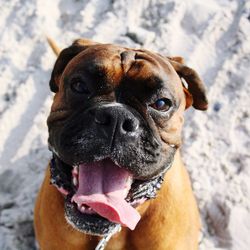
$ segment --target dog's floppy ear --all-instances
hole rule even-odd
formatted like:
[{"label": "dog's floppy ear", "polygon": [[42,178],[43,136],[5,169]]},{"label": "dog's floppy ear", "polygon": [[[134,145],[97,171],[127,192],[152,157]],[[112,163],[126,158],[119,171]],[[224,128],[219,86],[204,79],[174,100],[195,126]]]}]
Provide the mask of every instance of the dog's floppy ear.
[{"label": "dog's floppy ear", "polygon": [[75,41],[74,41],[72,45],[69,47],[64,49],[60,52],[58,57],[55,63],[51,76],[49,84],[50,86],[51,91],[56,92],[59,90],[59,83],[60,77],[68,63],[78,54],[85,49],[92,45],[95,45],[99,43],[97,43],[87,39],[79,39]]},{"label": "dog's floppy ear", "polygon": [[185,95],[186,95],[186,108],[187,108],[192,105],[193,105],[193,107],[199,110],[206,110],[208,107],[208,99],[207,101],[205,86],[203,82],[196,71],[194,69],[190,68],[184,64],[184,59],[181,57],[168,57],[169,61],[174,68],[178,75],[185,80],[188,86],[188,88],[185,87],[187,86],[183,86]]}]

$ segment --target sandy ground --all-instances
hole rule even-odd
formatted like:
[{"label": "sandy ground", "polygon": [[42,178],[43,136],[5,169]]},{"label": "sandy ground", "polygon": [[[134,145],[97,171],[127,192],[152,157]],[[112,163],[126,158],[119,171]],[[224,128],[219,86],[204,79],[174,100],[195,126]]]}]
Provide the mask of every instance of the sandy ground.
[{"label": "sandy ground", "polygon": [[15,249],[22,250],[35,249],[33,227],[32,227],[34,199],[43,177],[43,173],[50,156],[47,146],[47,135],[46,120],[53,95],[49,91],[48,82],[55,57],[46,42],[45,35],[51,36],[63,47],[68,45],[77,37],[87,37],[102,42],[113,42],[134,47],[143,47],[154,50],[166,55],[182,55],[186,60],[187,64],[194,67],[200,73],[207,85],[210,108],[206,113],[189,109],[186,114],[186,123],[183,135],[184,141],[182,152],[184,160],[190,173],[202,216],[203,225],[200,249],[204,250],[221,249],[248,250],[250,245],[250,111],[250,2],[246,0],[210,0],[202,1],[196,0],[182,1],[160,0],[81,0],[52,0],[14,0],[8,1],[0,0],[0,140],[0,250]]}]

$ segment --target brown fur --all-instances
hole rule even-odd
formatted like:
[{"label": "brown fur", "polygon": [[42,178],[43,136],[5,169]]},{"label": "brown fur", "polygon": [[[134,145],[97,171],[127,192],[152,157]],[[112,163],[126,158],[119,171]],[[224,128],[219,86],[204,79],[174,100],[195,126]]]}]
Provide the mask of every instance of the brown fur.
[{"label": "brown fur", "polygon": [[[181,160],[179,149],[175,156],[174,162],[171,168],[165,175],[165,180],[161,189],[156,199],[150,200],[137,208],[142,217],[134,231],[123,228],[121,232],[113,236],[104,250],[194,250],[198,249],[198,237],[200,226],[200,220],[196,202],[193,195],[189,178],[186,170]],[[35,208],[35,231],[37,240],[42,250],[59,250],[63,249],[78,250],[90,250],[95,248],[99,240],[98,237],[86,235],[75,230],[67,222],[64,216],[64,199],[54,186],[50,185],[50,173],[48,167],[45,178],[37,198]],[[140,50],[136,50],[137,54],[137,56],[146,56],[157,66],[153,68],[145,62],[140,69],[141,76],[144,77],[153,70],[157,70],[158,65],[164,65],[165,70],[169,72],[170,82],[175,90],[175,94],[179,96],[182,100],[181,104],[179,109],[166,124],[159,124],[159,128],[158,133],[164,143],[173,143],[179,147],[181,141],[180,132],[184,121],[182,112],[192,104],[195,108],[203,110],[207,108],[207,101],[203,84],[196,72],[183,64],[184,60],[180,57],[172,57],[167,58],[150,52],[144,51],[145,53],[140,54]],[[71,69],[82,63],[81,56],[77,57],[72,64],[70,60],[86,48],[98,44],[85,39],[83,40],[78,40],[69,48],[63,50],[60,54],[53,71],[50,83],[51,90],[56,92],[50,115],[48,122],[61,116],[67,115],[67,107],[65,107],[63,85],[61,79],[63,74],[70,74]],[[107,61],[107,78],[114,84],[119,82],[119,78],[123,72],[129,67],[129,62],[121,67],[115,63],[108,65],[109,61]],[[97,45],[97,49],[93,47],[93,53],[95,53],[106,62],[105,57],[115,61],[117,59],[112,57],[112,49],[117,50],[118,46],[107,45],[111,54],[101,54],[101,45]],[[188,84],[188,89],[184,86],[182,87],[181,81],[178,75],[186,80]],[[49,41],[56,55],[59,50],[53,41]],[[128,73],[133,80],[133,70]],[[132,84],[134,88],[137,88],[136,84]],[[130,50],[131,54],[135,50]],[[64,70],[67,64],[67,68],[64,72]],[[121,48],[126,51],[126,48]]]}]

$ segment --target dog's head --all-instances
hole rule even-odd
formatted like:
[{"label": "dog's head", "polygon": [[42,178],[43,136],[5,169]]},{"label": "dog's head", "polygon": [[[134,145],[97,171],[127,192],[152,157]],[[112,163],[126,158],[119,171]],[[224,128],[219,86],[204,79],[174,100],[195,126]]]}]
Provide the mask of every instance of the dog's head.
[{"label": "dog's head", "polygon": [[[137,211],[133,208],[155,195],[161,181],[162,176],[171,165],[176,151],[181,144],[181,128],[183,124],[183,111],[191,105],[197,109],[204,110],[208,107],[204,86],[196,72],[183,64],[182,59],[178,57],[166,57],[144,50],[131,49],[109,44],[100,44],[87,40],[80,39],[61,52],[55,64],[50,81],[51,90],[55,93],[54,100],[48,120],[49,134],[49,146],[55,156],[51,164],[51,175],[52,181],[65,196],[65,210],[67,220],[77,229],[88,233],[101,235],[107,233],[118,223],[133,229],[140,217]],[[184,86],[182,79],[185,79],[188,89]]]}]

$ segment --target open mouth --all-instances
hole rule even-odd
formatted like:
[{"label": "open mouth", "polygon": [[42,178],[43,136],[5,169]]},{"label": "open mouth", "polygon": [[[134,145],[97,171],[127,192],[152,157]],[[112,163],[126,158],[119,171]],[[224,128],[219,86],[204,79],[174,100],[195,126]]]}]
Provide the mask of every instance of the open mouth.
[{"label": "open mouth", "polygon": [[136,226],[140,219],[140,215],[136,209],[136,207],[144,202],[148,199],[155,197],[157,190],[159,190],[163,181],[163,174],[156,177],[156,178],[145,181],[133,179],[133,175],[130,172],[114,163],[109,157],[103,160],[87,164],[83,163],[72,166],[67,165],[56,156],[54,155],[50,165],[51,169],[51,183],[65,196],[65,213],[67,221],[75,228],[80,231],[94,235],[102,235],[107,234],[119,224],[133,230]]}]

